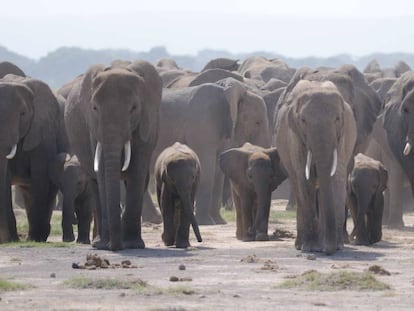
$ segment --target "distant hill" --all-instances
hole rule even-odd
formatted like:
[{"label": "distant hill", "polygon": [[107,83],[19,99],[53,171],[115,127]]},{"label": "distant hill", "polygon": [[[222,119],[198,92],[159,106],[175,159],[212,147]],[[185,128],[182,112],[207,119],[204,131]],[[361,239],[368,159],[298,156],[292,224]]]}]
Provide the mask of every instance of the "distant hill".
[{"label": "distant hill", "polygon": [[251,53],[247,53],[233,54],[226,51],[212,50],[208,49],[200,51],[197,55],[171,55],[165,47],[155,47],[147,52],[137,52],[129,50],[116,50],[112,49],[96,50],[84,49],[76,47],[63,47],[51,52],[38,60],[31,59],[8,50],[7,48],[0,46],[0,60],[6,60],[14,63],[20,67],[29,75],[45,81],[53,88],[58,88],[78,75],[86,71],[90,65],[99,63],[108,64],[115,59],[133,60],[142,59],[154,62],[161,58],[171,58],[175,59],[178,65],[183,68],[199,71],[209,60],[219,57],[225,57],[242,60],[251,55],[261,55],[270,58],[280,58],[292,67],[297,68],[303,66],[317,67],[322,66],[337,67],[346,63],[350,63],[355,65],[362,70],[372,59],[376,59],[382,67],[391,67],[400,60],[404,61],[414,69],[414,54],[402,53],[393,53],[389,54],[377,53],[361,57],[355,58],[347,54],[338,55],[326,58],[317,57],[295,58],[287,57],[271,52],[259,51]]}]

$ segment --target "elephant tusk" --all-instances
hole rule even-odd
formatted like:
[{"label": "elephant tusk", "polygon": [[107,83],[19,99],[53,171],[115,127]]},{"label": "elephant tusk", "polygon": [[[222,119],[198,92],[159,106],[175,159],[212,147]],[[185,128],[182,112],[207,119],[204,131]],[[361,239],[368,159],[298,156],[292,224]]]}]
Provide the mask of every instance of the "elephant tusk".
[{"label": "elephant tusk", "polygon": [[333,161],[331,170],[330,174],[331,178],[336,173],[337,165],[337,156],[338,158],[337,151],[337,150],[336,147],[333,153]]},{"label": "elephant tusk", "polygon": [[12,148],[10,152],[6,157],[6,159],[10,159],[9,160],[14,158],[16,154],[17,148],[17,144],[15,144]]},{"label": "elephant tusk", "polygon": [[94,160],[94,171],[97,172],[99,171],[99,165],[102,152],[102,146],[100,142],[98,142],[96,148]]},{"label": "elephant tusk", "polygon": [[412,145],[408,142],[407,142],[403,151],[404,156],[408,156],[410,153],[412,149]]},{"label": "elephant tusk", "polygon": [[130,163],[131,155],[131,143],[129,139],[125,144],[124,146],[124,150],[125,156],[124,163],[122,168],[122,172],[126,171],[128,168]]},{"label": "elephant tusk", "polygon": [[305,170],[305,174],[306,180],[309,180],[310,176],[310,170],[312,158],[312,154],[310,150],[308,150],[306,163]]}]

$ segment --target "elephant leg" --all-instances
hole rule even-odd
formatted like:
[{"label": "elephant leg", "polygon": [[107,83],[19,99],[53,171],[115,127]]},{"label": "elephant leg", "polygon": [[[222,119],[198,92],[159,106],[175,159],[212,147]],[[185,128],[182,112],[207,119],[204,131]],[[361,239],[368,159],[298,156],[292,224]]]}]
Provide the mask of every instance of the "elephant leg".
[{"label": "elephant leg", "polygon": [[238,194],[234,191],[232,191],[232,196],[236,214],[236,238],[239,240],[243,240],[243,232],[244,234],[243,228],[242,215],[240,202],[240,198]]},{"label": "elephant leg", "polygon": [[163,227],[162,240],[166,246],[170,246],[175,244],[175,226],[174,222],[175,212],[173,198],[170,192],[166,189],[165,185],[162,185],[160,196],[160,207],[162,215],[163,221]]},{"label": "elephant leg", "polygon": [[92,211],[94,208],[95,203],[94,202],[93,196],[90,191],[86,191],[85,193],[80,196],[77,200],[77,205],[76,212],[78,220],[78,237],[76,242],[84,244],[90,244],[90,230],[92,219]]},{"label": "elephant leg", "polygon": [[7,171],[7,163],[5,163],[0,171],[0,190],[2,191],[0,197],[0,243],[2,243],[19,240],[17,232],[15,215],[14,214],[12,205],[11,188],[10,177]]},{"label": "elephant leg", "polygon": [[57,192],[57,188],[50,183],[47,174],[48,169],[47,167],[48,163],[43,159],[43,154],[36,154],[30,162],[31,172],[30,186],[31,206],[26,206],[29,225],[29,231],[28,240],[33,240],[38,242],[42,242],[46,241],[50,233],[50,221],[51,213],[53,208],[52,204]]},{"label": "elephant leg", "polygon": [[404,227],[403,216],[403,208],[401,198],[402,198],[404,174],[400,167],[395,167],[399,164],[395,163],[388,171],[388,186],[389,194],[388,219],[383,221],[390,227],[393,228],[400,228]]},{"label": "elephant leg", "polygon": [[144,194],[143,200],[142,219],[143,222],[148,222],[156,224],[160,224],[162,221],[161,215],[157,209],[151,198],[150,194],[149,189],[147,189]]},{"label": "elephant leg", "polygon": [[141,235],[141,219],[144,194],[147,188],[149,177],[148,169],[150,164],[152,149],[149,149],[148,146],[135,146],[137,147],[132,149],[138,150],[132,158],[127,173],[126,205],[125,210],[122,216],[122,233],[124,245],[127,248],[145,248],[145,244]]},{"label": "elephant leg", "polygon": [[205,151],[203,153],[201,152],[202,148],[192,148],[198,154],[200,161],[202,169],[202,173],[200,177],[200,182],[196,196],[196,218],[199,225],[214,225],[215,221],[209,214],[210,207],[212,203],[212,196],[213,194],[216,162],[216,154],[209,152],[207,155]]},{"label": "elephant leg", "polygon": [[254,219],[253,211],[254,207],[253,206],[255,202],[253,196],[249,193],[243,192],[245,193],[240,194],[240,208],[242,216],[242,228],[243,226],[242,235],[242,240],[245,241],[254,241],[255,239],[255,232],[248,231],[252,228]]},{"label": "elephant leg", "polygon": [[190,222],[191,221],[190,216],[185,210],[185,207],[182,201],[180,199],[176,201],[179,201],[177,205],[178,209],[180,212],[179,219],[179,223],[177,224],[177,228],[175,242],[177,248],[186,248],[190,246],[189,240],[189,236]]},{"label": "elephant leg", "polygon": [[222,194],[224,182],[224,176],[218,165],[218,161],[216,161],[216,163],[214,181],[213,196],[210,208],[210,212],[209,213],[210,215],[213,219],[216,224],[226,224],[227,222],[220,216],[221,202]]}]

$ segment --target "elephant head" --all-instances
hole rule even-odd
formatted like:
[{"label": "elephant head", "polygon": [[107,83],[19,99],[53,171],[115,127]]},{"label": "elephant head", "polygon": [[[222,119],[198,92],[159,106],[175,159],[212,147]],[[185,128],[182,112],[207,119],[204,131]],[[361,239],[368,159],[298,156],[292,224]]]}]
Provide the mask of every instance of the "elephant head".
[{"label": "elephant head", "polygon": [[[263,240],[268,239],[267,232],[268,226],[269,212],[271,200],[271,194],[286,177],[286,176],[281,166],[278,152],[276,148],[271,148],[267,149],[252,145],[246,142],[241,148],[233,148],[223,152],[220,156],[220,166],[225,175],[232,181],[232,187],[238,187],[238,191],[249,191],[256,201],[257,209],[252,212],[255,214],[252,225],[248,230],[247,235],[256,240]],[[241,213],[246,213],[246,217],[252,217],[248,211],[241,211]]]},{"label": "elephant head", "polygon": [[266,104],[261,97],[253,93],[242,83],[232,78],[227,78],[216,83],[224,87],[224,93],[230,106],[230,112],[233,126],[232,135],[232,140],[231,145],[234,147],[241,147],[245,142],[249,142],[255,145],[266,147],[270,147],[270,138]]}]

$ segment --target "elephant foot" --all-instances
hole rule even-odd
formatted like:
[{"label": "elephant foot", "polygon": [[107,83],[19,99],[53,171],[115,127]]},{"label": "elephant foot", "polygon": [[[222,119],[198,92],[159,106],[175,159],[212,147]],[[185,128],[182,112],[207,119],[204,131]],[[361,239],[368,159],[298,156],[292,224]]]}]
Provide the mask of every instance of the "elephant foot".
[{"label": "elephant foot", "polygon": [[248,242],[255,241],[255,234],[253,234],[248,232],[246,233],[245,233],[242,240],[245,242]]},{"label": "elephant foot", "polygon": [[304,252],[322,252],[322,247],[319,242],[315,241],[307,241],[302,244],[301,249]]},{"label": "elephant foot", "polygon": [[101,239],[99,235],[97,236],[96,236],[92,243],[92,247],[97,249],[100,250],[109,250],[109,241],[105,239],[106,240]]},{"label": "elephant foot", "polygon": [[352,241],[351,242],[352,245],[362,245],[366,246],[370,245],[369,241],[367,240],[369,239],[361,238],[357,238]]},{"label": "elephant foot", "polygon": [[85,239],[79,238],[76,240],[76,243],[83,244],[91,244],[90,240],[89,238]]},{"label": "elephant foot", "polygon": [[196,218],[198,225],[215,225],[216,223],[213,218],[208,215],[202,215],[196,214]]},{"label": "elephant foot", "polygon": [[176,244],[176,248],[187,248],[191,246],[188,240],[183,240],[181,241],[177,241]]},{"label": "elephant foot", "polygon": [[136,239],[132,240],[124,240],[123,244],[124,248],[129,249],[143,249],[145,248],[145,244],[143,240],[141,239]]},{"label": "elephant foot", "polygon": [[63,236],[62,241],[65,242],[73,242],[75,240],[75,236],[73,234],[72,232],[72,234],[64,235]]},{"label": "elephant foot", "polygon": [[257,233],[255,237],[255,240],[258,241],[269,241],[269,237],[267,233]]}]

